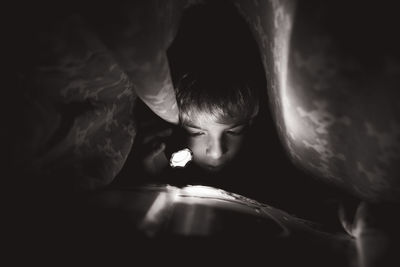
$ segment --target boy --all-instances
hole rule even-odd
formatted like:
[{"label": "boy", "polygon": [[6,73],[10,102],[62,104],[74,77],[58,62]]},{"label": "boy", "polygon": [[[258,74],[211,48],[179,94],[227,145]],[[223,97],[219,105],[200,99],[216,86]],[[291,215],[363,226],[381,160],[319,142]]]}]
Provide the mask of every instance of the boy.
[{"label": "boy", "polygon": [[240,79],[239,73],[234,73],[228,77],[219,73],[204,73],[196,75],[187,75],[180,81],[177,91],[177,99],[179,110],[179,118],[181,127],[187,132],[187,144],[193,153],[193,161],[195,165],[208,172],[217,172],[226,168],[232,163],[241,150],[248,130],[258,112],[259,107],[258,88],[254,85],[244,79]]},{"label": "boy", "polygon": [[[179,82],[176,89],[176,94],[179,111],[179,128],[174,131],[184,131],[182,143],[181,147],[188,147],[193,154],[193,159],[187,168],[198,177],[209,178],[225,171],[230,168],[242,151],[250,128],[259,110],[259,90],[254,82],[236,70],[232,70],[229,75],[214,70],[202,72],[198,72],[185,75]],[[149,134],[143,144],[148,146],[147,152],[143,154],[143,165],[145,173],[154,176],[161,175],[163,171],[168,168],[170,153],[165,152],[169,150],[164,139],[173,132],[167,129],[154,134]]]}]

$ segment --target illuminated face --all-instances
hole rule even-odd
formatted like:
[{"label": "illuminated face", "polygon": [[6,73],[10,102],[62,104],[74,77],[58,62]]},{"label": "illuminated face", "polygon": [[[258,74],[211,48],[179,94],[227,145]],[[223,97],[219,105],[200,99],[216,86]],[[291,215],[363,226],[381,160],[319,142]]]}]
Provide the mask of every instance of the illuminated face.
[{"label": "illuminated face", "polygon": [[183,127],[187,130],[189,137],[188,147],[193,151],[193,159],[196,164],[203,169],[210,172],[216,172],[221,170],[233,160],[240,150],[241,149],[246,129],[249,123],[247,121],[223,123],[216,122],[212,116],[202,113],[190,122],[183,123]]}]

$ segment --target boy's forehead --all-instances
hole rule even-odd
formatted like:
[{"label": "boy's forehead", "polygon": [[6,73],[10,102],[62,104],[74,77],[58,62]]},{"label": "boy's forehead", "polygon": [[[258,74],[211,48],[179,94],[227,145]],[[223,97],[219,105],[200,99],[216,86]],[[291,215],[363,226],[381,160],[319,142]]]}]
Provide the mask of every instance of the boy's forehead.
[{"label": "boy's forehead", "polygon": [[204,112],[203,112],[196,114],[192,114],[192,116],[188,117],[187,117],[182,121],[183,125],[195,127],[204,128],[211,124],[215,124],[224,125],[230,127],[237,125],[246,124],[249,120],[250,119],[238,118],[226,118],[222,119],[217,117],[212,114]]}]

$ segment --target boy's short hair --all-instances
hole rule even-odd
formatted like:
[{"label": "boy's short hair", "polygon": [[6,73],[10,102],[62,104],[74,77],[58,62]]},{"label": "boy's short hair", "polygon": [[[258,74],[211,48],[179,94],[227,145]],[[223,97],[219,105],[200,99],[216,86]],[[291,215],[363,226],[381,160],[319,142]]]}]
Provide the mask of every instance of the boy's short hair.
[{"label": "boy's short hair", "polygon": [[[223,0],[221,1],[209,1],[205,4],[189,8],[183,15],[180,28],[176,38],[168,51],[172,79],[175,88],[181,123],[192,121],[199,115],[211,115],[215,122],[226,123],[230,121],[248,120],[258,112],[259,104],[259,97],[266,88],[264,71],[258,46],[246,22],[241,16],[233,4]],[[225,15],[221,21],[221,13]]]},{"label": "boy's short hair", "polygon": [[246,79],[246,75],[242,73],[229,72],[229,76],[226,72],[213,71],[215,72],[191,73],[185,74],[178,83],[176,89],[176,94],[179,111],[179,115],[180,123],[190,122],[197,116],[206,114],[211,116],[213,120],[219,123],[226,123],[249,120],[257,114],[259,107],[259,95],[257,85],[250,79]]}]

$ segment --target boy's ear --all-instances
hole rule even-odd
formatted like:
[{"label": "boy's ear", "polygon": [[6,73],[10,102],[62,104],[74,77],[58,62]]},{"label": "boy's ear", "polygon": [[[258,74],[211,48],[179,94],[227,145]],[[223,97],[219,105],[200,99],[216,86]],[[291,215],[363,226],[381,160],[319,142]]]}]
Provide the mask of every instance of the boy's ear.
[{"label": "boy's ear", "polygon": [[251,117],[252,118],[256,117],[259,111],[259,104],[257,104],[253,111],[253,113]]},{"label": "boy's ear", "polygon": [[255,117],[258,115],[259,110],[259,106],[257,105],[256,109],[255,107],[253,113],[250,118],[249,123],[249,125],[252,125],[253,122]]}]

